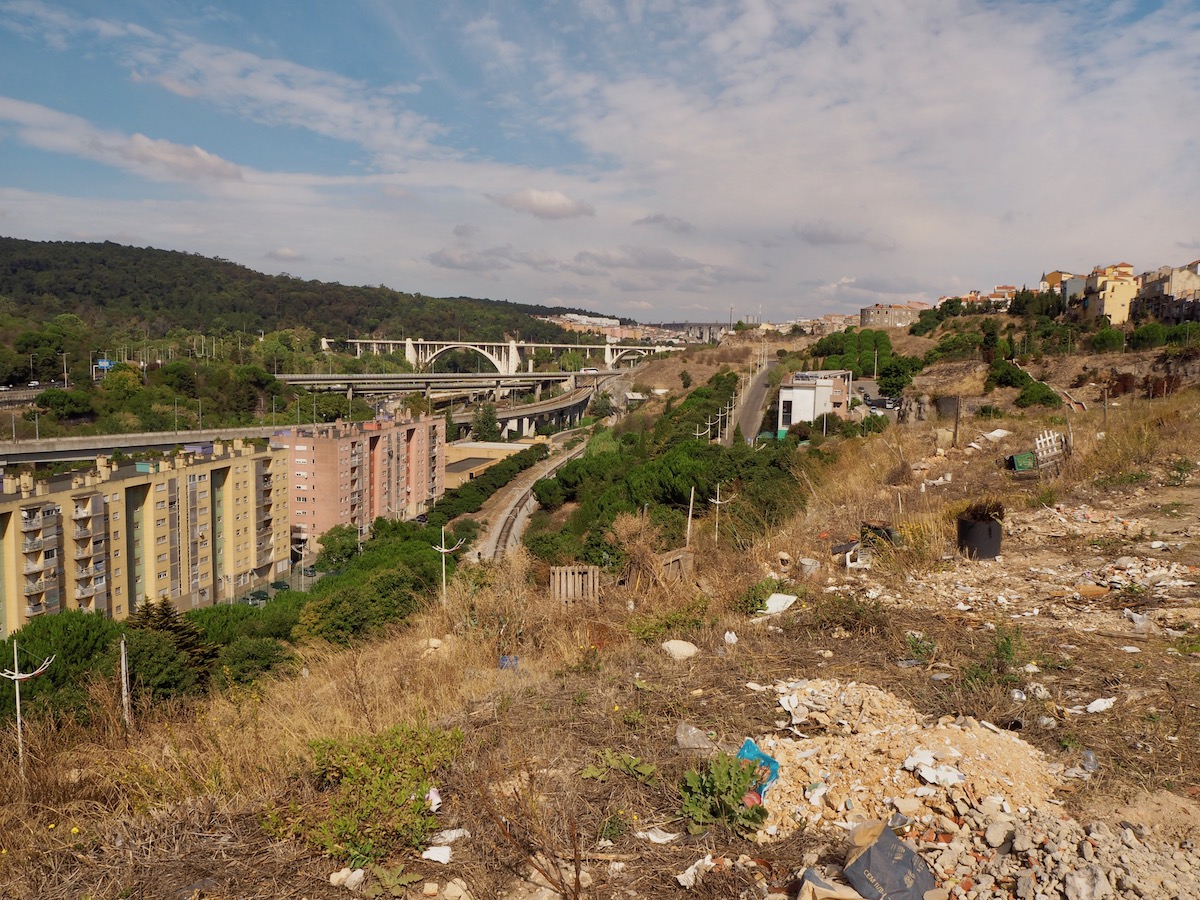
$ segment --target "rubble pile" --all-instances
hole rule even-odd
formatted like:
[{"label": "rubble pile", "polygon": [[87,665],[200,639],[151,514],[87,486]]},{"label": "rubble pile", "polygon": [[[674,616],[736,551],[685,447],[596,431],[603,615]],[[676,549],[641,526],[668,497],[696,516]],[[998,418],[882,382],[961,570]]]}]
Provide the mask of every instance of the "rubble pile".
[{"label": "rubble pile", "polygon": [[967,717],[927,723],[909,704],[871,685],[821,680],[801,680],[775,684],[780,706],[789,717],[776,723],[782,734],[762,739],[758,744],[780,763],[780,776],[768,795],[769,816],[759,837],[766,840],[784,836],[797,828],[834,824],[847,828],[865,819],[888,819],[897,814],[913,823],[945,810],[953,810],[956,800],[970,804],[988,796],[1001,795],[1014,807],[1044,806],[1051,801],[1062,767],[1049,764],[1038,750],[1005,730]]},{"label": "rubble pile", "polygon": [[[1080,824],[1063,813],[1053,795],[1063,768],[1048,761],[1040,751],[1010,733],[967,717],[926,722],[906,702],[872,686],[826,680],[798,680],[750,688],[775,691],[786,717],[776,723],[779,731],[758,743],[779,762],[779,777],[764,799],[770,815],[757,838],[766,843],[803,827],[826,835],[827,843],[808,862],[838,858],[844,834],[864,821],[880,820],[908,842],[937,876],[940,897],[985,900],[1015,897],[1025,900],[1123,898],[1200,898],[1200,847],[1192,836],[1172,840],[1144,823]],[[845,881],[839,865],[825,865],[822,874],[835,881]]]}]

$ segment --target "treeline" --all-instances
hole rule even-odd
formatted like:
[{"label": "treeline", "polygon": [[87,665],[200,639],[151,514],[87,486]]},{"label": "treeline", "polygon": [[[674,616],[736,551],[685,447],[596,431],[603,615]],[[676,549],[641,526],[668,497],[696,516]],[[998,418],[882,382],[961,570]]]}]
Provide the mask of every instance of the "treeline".
[{"label": "treeline", "polygon": [[[372,537],[341,563],[341,570],[315,581],[309,591],[281,590],[261,608],[242,604],[208,606],[181,614],[168,604],[145,602],[123,623],[76,610],[36,617],[0,644],[0,651],[11,664],[16,641],[22,671],[30,671],[45,658],[56,657],[46,673],[22,684],[23,713],[30,716],[67,717],[86,722],[92,711],[91,684],[96,680],[116,681],[121,637],[126,639],[131,683],[139,703],[155,703],[248,684],[267,672],[290,663],[300,642],[316,639],[342,644],[378,633],[384,626],[405,619],[433,598],[440,581],[441,559],[433,547],[440,542],[440,530],[415,523],[376,520]],[[16,696],[11,680],[0,683],[0,720],[13,716]],[[470,529],[448,535],[454,542],[473,533]],[[455,561],[452,555],[447,561],[451,572]]]},{"label": "treeline", "polygon": [[501,340],[512,334],[529,341],[561,342],[568,333],[556,325],[536,320],[531,316],[589,311],[469,298],[434,298],[384,287],[353,286],[298,279],[286,274],[268,276],[231,262],[182,252],[123,246],[114,243],[38,242],[0,237],[0,297],[6,300],[0,313],[40,321],[62,314],[77,315],[92,328],[124,326],[156,340],[179,328],[210,334],[282,330],[302,326],[328,338],[374,334],[385,337],[451,338],[465,333],[476,339]]}]

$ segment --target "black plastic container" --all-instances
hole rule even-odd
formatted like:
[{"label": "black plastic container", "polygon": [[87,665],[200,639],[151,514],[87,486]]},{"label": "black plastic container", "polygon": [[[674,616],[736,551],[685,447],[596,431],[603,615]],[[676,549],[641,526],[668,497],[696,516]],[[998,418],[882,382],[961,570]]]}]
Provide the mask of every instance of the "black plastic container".
[{"label": "black plastic container", "polygon": [[978,520],[960,516],[957,520],[957,542],[960,552],[972,559],[993,559],[1001,553],[1002,522],[995,519]]}]

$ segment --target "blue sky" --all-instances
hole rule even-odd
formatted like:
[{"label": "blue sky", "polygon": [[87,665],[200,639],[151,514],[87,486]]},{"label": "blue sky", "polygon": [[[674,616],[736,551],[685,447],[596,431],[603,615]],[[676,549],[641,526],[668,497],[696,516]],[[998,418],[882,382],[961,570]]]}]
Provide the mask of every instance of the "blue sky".
[{"label": "blue sky", "polygon": [[107,3],[0,0],[0,234],[38,240],[105,240],[215,255],[270,273],[423,292],[584,307],[648,321],[759,316],[775,321],[1036,281],[1043,271],[1129,261],[1140,271],[1200,258],[1200,4],[1189,2],[1021,2],[969,0],[571,0],[468,2],[257,0],[253,3],[116,0]]}]

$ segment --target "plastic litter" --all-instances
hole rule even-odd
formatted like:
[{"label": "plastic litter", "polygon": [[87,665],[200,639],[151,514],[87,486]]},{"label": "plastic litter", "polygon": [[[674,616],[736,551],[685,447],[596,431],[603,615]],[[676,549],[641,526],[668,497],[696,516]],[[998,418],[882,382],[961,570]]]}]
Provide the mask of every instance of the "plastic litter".
[{"label": "plastic litter", "polygon": [[448,864],[451,858],[452,851],[449,846],[442,845],[428,848],[422,854],[422,859],[433,861],[442,864]]},{"label": "plastic litter", "polygon": [[748,805],[759,805],[763,796],[772,784],[778,779],[779,771],[779,763],[772,757],[764,753],[751,738],[746,738],[737,755],[737,759],[752,762],[756,767],[756,780],[753,790],[746,796],[755,795],[756,803],[752,799]]},{"label": "plastic litter", "polygon": [[779,593],[773,593],[766,600],[764,609],[760,615],[769,616],[776,615],[785,611],[793,605],[798,599],[796,595],[790,595]]},{"label": "plastic litter", "polygon": [[429,806],[431,811],[436,813],[440,810],[441,802],[441,798],[440,793],[436,787],[430,787],[425,798]]},{"label": "plastic litter", "polygon": [[676,876],[676,882],[685,888],[691,888],[697,885],[706,873],[710,871],[716,866],[711,854],[707,854]]},{"label": "plastic litter", "polygon": [[674,841],[681,837],[682,833],[676,833],[668,832],[658,826],[644,831],[635,832],[635,837],[644,840],[648,840],[656,844],[666,844]]},{"label": "plastic litter", "polygon": [[1111,698],[1098,698],[1087,705],[1086,712],[1091,713],[1097,713],[1106,711],[1112,708],[1115,704],[1116,697]]}]

